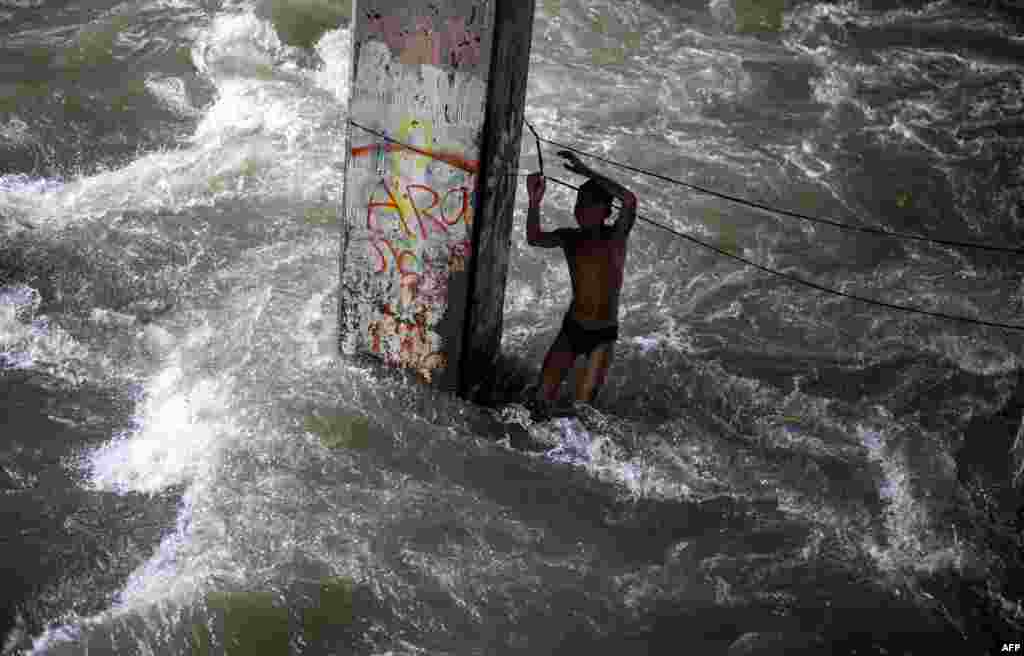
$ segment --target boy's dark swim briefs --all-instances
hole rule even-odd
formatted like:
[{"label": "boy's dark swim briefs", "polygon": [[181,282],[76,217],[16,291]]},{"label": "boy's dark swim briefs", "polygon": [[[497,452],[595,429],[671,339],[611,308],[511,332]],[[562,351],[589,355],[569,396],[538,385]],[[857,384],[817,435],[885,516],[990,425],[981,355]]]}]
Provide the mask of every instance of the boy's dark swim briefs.
[{"label": "boy's dark swim briefs", "polygon": [[588,330],[582,326],[567,313],[563,321],[561,330],[566,336],[575,355],[588,354],[601,344],[616,341],[618,337],[618,325],[595,330]]}]

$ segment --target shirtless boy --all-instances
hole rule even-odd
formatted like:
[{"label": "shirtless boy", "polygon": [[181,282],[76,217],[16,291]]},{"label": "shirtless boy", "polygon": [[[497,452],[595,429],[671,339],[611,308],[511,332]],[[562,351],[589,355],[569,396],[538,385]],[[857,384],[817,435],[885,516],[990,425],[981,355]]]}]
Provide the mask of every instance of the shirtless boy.
[{"label": "shirtless boy", "polygon": [[[527,225],[527,244],[542,248],[561,247],[565,253],[572,281],[573,297],[559,333],[545,358],[534,408],[543,417],[557,400],[561,384],[580,354],[586,357],[585,366],[577,371],[575,401],[591,403],[605,382],[618,335],[618,308],[628,237],[636,218],[637,199],[631,191],[586,167],[572,152],[562,151],[558,155],[566,159],[565,168],[590,179],[579,188],[574,213],[580,228],[564,228],[545,233],[540,227],[539,206],[546,188],[545,178],[539,173],[528,175],[527,184],[530,202]],[[612,196],[622,200],[622,207],[614,226],[605,226],[603,222],[611,213]]]}]

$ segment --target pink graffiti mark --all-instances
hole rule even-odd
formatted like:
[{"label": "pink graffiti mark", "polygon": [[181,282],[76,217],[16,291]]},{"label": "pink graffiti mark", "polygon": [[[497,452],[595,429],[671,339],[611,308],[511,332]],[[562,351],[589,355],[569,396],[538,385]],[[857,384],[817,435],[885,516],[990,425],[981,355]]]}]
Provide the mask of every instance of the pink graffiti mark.
[{"label": "pink graffiti mark", "polygon": [[442,34],[442,47],[448,54],[448,63],[455,68],[462,66],[474,67],[479,65],[481,57],[481,38],[478,32],[472,32],[466,29],[464,17],[454,17],[447,20],[447,31]]},{"label": "pink graffiti mark", "polygon": [[448,273],[434,266],[428,266],[424,272],[419,275],[416,288],[417,298],[430,305],[442,305],[447,299],[447,283]]},{"label": "pink graffiti mark", "polygon": [[481,58],[481,38],[479,32],[467,30],[465,17],[448,18],[445,31],[435,32],[433,21],[429,16],[415,16],[412,29],[404,30],[402,18],[395,16],[383,16],[376,12],[367,20],[367,33],[381,38],[400,62],[407,65],[428,64],[439,66],[446,63],[454,68],[479,65]]},{"label": "pink graffiti mark", "polygon": [[450,248],[450,256],[455,257],[468,258],[470,253],[471,243],[468,239],[463,241],[452,244]]},{"label": "pink graffiti mark", "polygon": [[401,18],[394,16],[386,16],[376,13],[371,16],[367,22],[367,34],[379,34],[392,52],[400,52],[404,50],[405,46],[405,35],[402,30],[402,23]]}]

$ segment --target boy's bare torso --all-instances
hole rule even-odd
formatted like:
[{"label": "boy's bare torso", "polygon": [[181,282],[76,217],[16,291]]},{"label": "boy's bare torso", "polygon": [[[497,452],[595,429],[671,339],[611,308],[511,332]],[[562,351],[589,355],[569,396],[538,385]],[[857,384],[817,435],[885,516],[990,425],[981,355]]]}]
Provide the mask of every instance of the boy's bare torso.
[{"label": "boy's bare torso", "polygon": [[618,307],[623,275],[627,244],[625,240],[614,238],[614,227],[602,226],[599,231],[571,230],[563,245],[572,281],[573,299],[570,311],[572,317],[586,329],[600,329],[618,324]]}]

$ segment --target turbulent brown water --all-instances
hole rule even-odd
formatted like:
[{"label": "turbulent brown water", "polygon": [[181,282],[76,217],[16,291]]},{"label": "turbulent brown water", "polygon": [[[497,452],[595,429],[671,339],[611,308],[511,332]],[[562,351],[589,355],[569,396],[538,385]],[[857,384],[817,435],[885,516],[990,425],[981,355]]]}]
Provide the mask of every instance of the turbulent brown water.
[{"label": "turbulent brown water", "polygon": [[[819,292],[761,272],[640,222],[632,233],[615,363],[576,452],[525,454],[507,449],[486,410],[338,357],[335,344],[340,187],[350,50],[347,5],[333,2],[63,2],[0,0],[0,507],[4,516],[0,573],[7,653],[198,653],[232,635],[269,653],[458,654],[786,653],[873,654],[995,653],[1022,638],[1019,498],[1009,484],[1024,397],[1020,332],[901,312]],[[985,3],[790,2],[777,29],[743,31],[745,2],[538,1],[526,114],[545,138],[724,193],[856,225],[1001,245],[1021,244],[1023,43],[1018,16]],[[640,196],[642,215],[767,266],[849,294],[996,322],[1022,324],[1019,258],[823,227],[733,204],[649,177],[596,163]],[[569,301],[569,274],[556,252],[525,246],[525,191],[519,199],[502,341],[507,385],[515,392],[532,382]],[[552,183],[544,201],[546,227],[571,226],[572,194]],[[532,171],[536,151],[527,132],[520,165]]]}]

